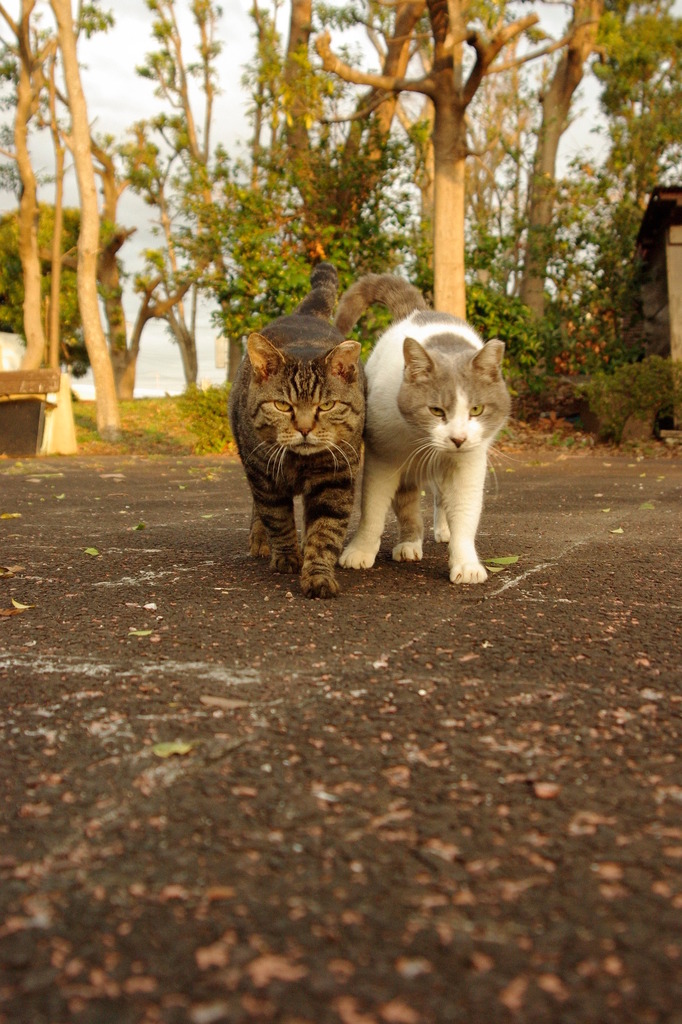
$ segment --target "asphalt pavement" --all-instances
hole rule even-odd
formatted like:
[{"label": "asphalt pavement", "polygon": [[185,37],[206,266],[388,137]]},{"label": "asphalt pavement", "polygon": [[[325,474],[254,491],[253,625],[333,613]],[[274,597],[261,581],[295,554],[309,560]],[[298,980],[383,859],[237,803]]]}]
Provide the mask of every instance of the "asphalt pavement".
[{"label": "asphalt pavement", "polygon": [[306,601],[295,578],[273,575],[266,562],[248,557],[249,495],[236,458],[51,458],[0,462],[0,1016],[2,1024],[463,1024],[682,1024],[682,729],[681,558],[682,460],[599,454],[563,457],[538,452],[506,457],[490,475],[479,539],[480,555],[496,569],[483,586],[457,587],[448,582],[445,549],[429,540],[421,564],[393,564],[388,534],[372,571],[339,571],[343,594],[335,601]]}]

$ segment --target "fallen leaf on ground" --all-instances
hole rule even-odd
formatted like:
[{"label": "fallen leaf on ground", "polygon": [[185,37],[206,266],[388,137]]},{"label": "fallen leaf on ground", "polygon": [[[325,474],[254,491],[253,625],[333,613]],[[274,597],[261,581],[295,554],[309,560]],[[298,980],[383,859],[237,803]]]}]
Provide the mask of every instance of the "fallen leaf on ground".
[{"label": "fallen leaf on ground", "polygon": [[624,532],[623,528],[622,527],[618,527],[609,531],[610,533],[615,534],[623,534]]},{"label": "fallen leaf on ground", "polygon": [[189,754],[193,748],[193,744],[182,741],[172,741],[170,742],[161,742],[154,745],[152,749],[154,754],[158,757],[165,758],[175,755],[182,756]]},{"label": "fallen leaf on ground", "polygon": [[249,706],[249,702],[240,699],[226,698],[218,696],[206,695],[201,695],[199,701],[206,706],[230,710]]},{"label": "fallen leaf on ground", "polygon": [[202,947],[195,950],[195,960],[200,970],[206,970],[212,967],[224,967],[228,965],[230,960],[230,950],[223,942],[219,941],[208,946]]},{"label": "fallen leaf on ground", "polygon": [[22,513],[10,513],[6,512],[4,513],[0,513],[0,519],[5,520],[13,519],[22,517]]},{"label": "fallen leaf on ground", "polygon": [[264,954],[249,963],[246,969],[256,987],[261,988],[266,986],[273,980],[295,982],[308,975],[308,969],[303,965],[294,963],[290,958],[275,954]]},{"label": "fallen leaf on ground", "polygon": [[538,781],[533,783],[533,789],[536,796],[540,799],[555,799],[559,794],[561,790],[561,786],[557,783],[553,782],[546,782]]},{"label": "fallen leaf on ground", "polygon": [[100,555],[99,550],[93,547],[89,547],[84,549],[84,553],[90,556],[95,557]]},{"label": "fallen leaf on ground", "polygon": [[522,1008],[528,986],[528,979],[521,975],[510,982],[502,991],[499,996],[499,1000],[506,1008],[512,1012],[517,1012]]},{"label": "fallen leaf on ground", "polygon": [[417,1012],[405,1002],[397,998],[381,1006],[379,1010],[381,1018],[389,1024],[418,1024],[421,1018]]},{"label": "fallen leaf on ground", "polygon": [[377,1018],[373,1015],[364,1013],[359,1010],[357,1000],[352,996],[339,996],[334,1002],[333,1007],[340,1018],[343,1024],[377,1024]]}]

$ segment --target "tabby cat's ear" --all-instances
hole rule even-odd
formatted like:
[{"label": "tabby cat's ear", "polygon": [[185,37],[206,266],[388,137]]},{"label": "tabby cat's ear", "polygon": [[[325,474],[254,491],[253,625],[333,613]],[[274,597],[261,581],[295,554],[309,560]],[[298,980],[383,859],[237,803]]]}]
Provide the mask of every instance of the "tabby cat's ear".
[{"label": "tabby cat's ear", "polygon": [[343,378],[349,384],[356,379],[358,362],[361,350],[361,346],[359,342],[351,340],[347,340],[334,347],[326,356],[325,360],[332,375]]},{"label": "tabby cat's ear", "polygon": [[403,352],[405,364],[405,370],[404,377],[406,381],[413,382],[426,381],[433,369],[433,361],[421,344],[411,337],[405,337],[403,345]]},{"label": "tabby cat's ear", "polygon": [[493,339],[484,344],[483,348],[475,355],[472,362],[475,369],[479,371],[483,376],[492,381],[498,380],[501,375],[502,360],[505,352],[505,344],[501,341],[497,339]]},{"label": "tabby cat's ear", "polygon": [[284,363],[284,356],[270,341],[263,336],[254,332],[247,339],[247,350],[256,380],[261,382],[279,371]]}]

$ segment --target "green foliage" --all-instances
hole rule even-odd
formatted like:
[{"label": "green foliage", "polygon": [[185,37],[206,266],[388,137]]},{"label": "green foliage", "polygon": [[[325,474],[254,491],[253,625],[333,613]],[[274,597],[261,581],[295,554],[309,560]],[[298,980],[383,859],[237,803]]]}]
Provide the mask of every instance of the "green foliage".
[{"label": "green foliage", "polygon": [[620,444],[626,424],[631,417],[650,423],[652,430],[657,415],[668,412],[682,404],[682,363],[651,355],[640,362],[619,366],[611,373],[602,372],[594,374],[589,381],[580,387],[580,391],[587,399],[591,410],[599,419],[601,436]]},{"label": "green foliage", "polygon": [[503,341],[506,347],[506,359],[513,369],[525,377],[536,365],[544,350],[543,325],[538,323],[528,308],[519,299],[502,294],[495,289],[474,283],[467,290],[467,319],[486,340],[496,338]]},{"label": "green foliage", "polygon": [[179,407],[186,420],[187,426],[196,439],[194,447],[196,454],[220,454],[228,448],[232,441],[227,412],[227,404],[229,393],[229,384],[221,386],[214,386],[204,390],[191,384],[179,399]]},{"label": "green foliage", "polygon": [[[0,218],[0,329],[24,336],[23,312],[24,290],[23,276],[18,246],[18,211],[11,211]],[[75,265],[71,267],[64,265],[62,269],[60,283],[60,360],[63,365],[70,366],[75,376],[81,376],[87,368],[88,360],[82,333],[78,303]],[[51,286],[51,244],[54,231],[54,207],[41,203],[39,213],[38,242],[42,265],[41,290],[45,309]],[[81,215],[77,209],[66,208],[64,214],[63,252],[73,251],[75,257]]]},{"label": "green foliage", "polygon": [[603,88],[601,104],[609,119],[612,144],[608,160],[609,169],[624,183],[635,202],[641,205],[651,190],[670,175],[674,178],[679,174],[679,163],[682,153],[682,20],[670,13],[670,2],[634,5],[631,14],[624,17],[611,10],[601,19],[599,41],[602,59],[594,65],[594,71]]},{"label": "green foliage", "polygon": [[552,295],[547,303],[546,364],[548,371],[562,374],[595,372],[606,367],[634,361],[642,355],[640,284],[641,266],[636,257],[636,239],[643,212],[629,194],[614,188],[613,174],[606,170],[596,171],[589,166],[574,165],[574,177],[560,182],[556,192],[555,219],[549,242],[551,253],[547,266]]}]

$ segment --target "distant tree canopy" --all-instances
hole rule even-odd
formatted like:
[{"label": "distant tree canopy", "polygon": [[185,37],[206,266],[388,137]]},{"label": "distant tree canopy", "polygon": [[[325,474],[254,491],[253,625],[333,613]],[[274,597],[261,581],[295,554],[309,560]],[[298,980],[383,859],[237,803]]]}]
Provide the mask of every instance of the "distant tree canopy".
[{"label": "distant tree canopy", "polygon": [[[64,217],[63,245],[69,264],[62,267],[60,285],[60,363],[69,367],[76,376],[82,375],[87,368],[88,362],[84,344],[77,297],[75,262],[75,253],[80,223],[79,209],[65,209]],[[18,245],[19,223],[16,211],[0,217],[0,329],[24,336],[23,309],[24,293]],[[38,241],[42,272],[41,288],[43,318],[48,316],[51,287],[52,267],[50,255],[50,246],[54,231],[54,207],[41,203],[39,210]]]}]

